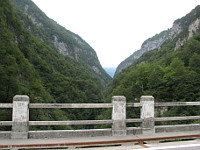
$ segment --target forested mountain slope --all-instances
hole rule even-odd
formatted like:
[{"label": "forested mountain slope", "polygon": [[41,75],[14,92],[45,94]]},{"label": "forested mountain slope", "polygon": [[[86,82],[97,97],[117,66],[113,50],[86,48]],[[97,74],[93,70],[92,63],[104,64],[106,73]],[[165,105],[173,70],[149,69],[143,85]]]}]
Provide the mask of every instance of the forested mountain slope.
[{"label": "forested mountain slope", "polygon": [[46,16],[31,0],[11,0],[14,4],[18,6],[22,11],[22,12],[18,10],[17,12],[22,22],[24,27],[37,37],[43,41],[49,46],[57,51],[64,56],[67,61],[72,63],[80,68],[91,76],[95,82],[101,82],[97,84],[102,84],[102,88],[103,88],[109,83],[111,79],[110,77],[101,66],[95,51],[92,48],[89,44],[84,41],[81,37],[76,34],[71,32],[58,24],[54,21]]},{"label": "forested mountain slope", "polygon": [[[43,33],[42,29],[40,29],[16,6],[8,0],[0,0],[0,80],[0,103],[12,103],[13,96],[18,95],[29,95],[31,103],[44,103],[42,102],[51,103],[75,103],[101,102],[102,98],[102,79],[107,84],[109,77],[105,80],[98,75],[89,70],[86,62],[83,62],[85,54],[82,59],[82,54],[77,53],[82,65],[70,58],[71,56],[68,58],[64,55],[56,51],[51,44],[48,45],[49,38]],[[95,110],[81,110],[73,111],[75,110],[45,109],[30,109],[30,120],[81,120],[94,119],[95,115]],[[4,109],[0,111],[0,120],[8,120],[12,119],[11,114],[11,110]],[[82,51],[88,51],[94,58],[90,57],[91,64],[93,59],[98,63],[95,52],[91,49]],[[61,34],[68,35],[68,31],[63,28]],[[78,41],[74,47],[73,42],[71,44],[74,49],[78,48]],[[56,26],[57,25],[50,20],[49,24]],[[83,41],[82,41],[86,47],[90,47]],[[56,38],[61,38],[58,34]],[[71,32],[69,36],[74,35]],[[21,0],[20,2],[26,2]],[[61,126],[56,128],[62,128]],[[59,31],[61,30],[59,26]]]},{"label": "forested mountain slope", "polygon": [[176,46],[173,48],[176,50],[180,48],[184,43],[196,34],[199,30],[199,25],[200,21],[199,16],[199,6],[198,6],[193,10],[189,13],[189,14],[182,18],[175,21],[172,27],[172,28],[169,29],[158,34],[146,40],[142,45],[140,50],[136,51],[130,56],[122,62],[121,62],[117,68],[116,73],[116,74],[120,72],[124,69],[129,66],[136,60],[141,57],[144,53],[157,48],[158,49],[160,48],[162,44],[168,40],[172,41],[176,41]]},{"label": "forested mountain slope", "polygon": [[[200,101],[200,34],[200,6],[198,6],[184,17],[178,20],[176,20],[171,30],[169,35],[169,39],[164,42],[160,47],[144,53],[141,57],[134,61],[131,65],[115,76],[111,83],[107,88],[105,92],[106,97],[105,102],[110,102],[112,96],[117,95],[124,95],[127,99],[128,102],[136,102],[140,100],[141,95],[153,95],[156,99],[156,101],[168,102],[173,101],[177,101],[181,102],[188,101]],[[175,116],[182,115],[186,116],[199,115],[200,111],[198,107],[172,107],[163,115],[171,116]],[[134,112],[130,112],[127,117],[135,117],[139,113]],[[102,118],[103,116],[107,116],[111,112],[106,111],[98,118]]]}]

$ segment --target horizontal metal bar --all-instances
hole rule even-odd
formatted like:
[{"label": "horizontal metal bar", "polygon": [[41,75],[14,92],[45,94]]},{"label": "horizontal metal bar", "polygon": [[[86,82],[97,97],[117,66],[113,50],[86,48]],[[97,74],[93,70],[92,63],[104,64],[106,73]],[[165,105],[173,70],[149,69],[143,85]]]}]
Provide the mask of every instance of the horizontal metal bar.
[{"label": "horizontal metal bar", "polygon": [[141,103],[128,103],[127,102],[126,107],[141,107],[142,106]]},{"label": "horizontal metal bar", "polygon": [[29,125],[31,126],[35,126],[46,125],[44,126],[49,125],[84,125],[99,124],[112,124],[112,120],[83,120],[79,121],[29,121]]},{"label": "horizontal metal bar", "polygon": [[156,105],[154,106],[200,106],[200,102],[158,102],[154,104]]},{"label": "horizontal metal bar", "polygon": [[0,126],[12,126],[12,121],[0,121]]},{"label": "horizontal metal bar", "polygon": [[[57,103],[55,104],[51,103],[53,104],[49,103],[50,104],[46,103],[36,103],[32,104],[29,104],[29,108],[111,108],[113,107],[112,103],[87,103],[89,104],[85,103],[76,103],[66,104],[67,103],[60,104],[62,103],[57,104]],[[126,106],[129,107],[141,107],[141,104],[139,103],[127,103]]]},{"label": "horizontal metal bar", "polygon": [[196,120],[200,119],[200,116],[187,116],[185,117],[167,117],[155,118],[155,121],[175,121],[178,120],[176,121],[183,120]]},{"label": "horizontal metal bar", "polygon": [[144,120],[142,119],[126,119],[126,123],[131,123],[138,122],[142,122]]},{"label": "horizontal metal bar", "polygon": [[[66,104],[67,103],[60,104],[62,103],[56,104],[58,103],[54,104],[40,103],[36,103],[34,104],[29,104],[29,108],[112,108],[112,103],[87,103],[89,104],[83,103],[78,103]],[[141,107],[141,104],[139,103],[127,103],[126,106],[129,107]]]},{"label": "horizontal metal bar", "polygon": [[13,108],[13,104],[11,103],[0,103],[0,108]]},{"label": "horizontal metal bar", "polygon": [[[65,103],[34,103],[30,103],[29,106],[29,108],[112,108],[112,103],[69,103],[71,104]],[[187,106],[200,106],[200,102],[159,102],[155,103],[155,106]],[[13,104],[11,103],[0,103],[0,108],[13,108]],[[140,107],[142,106],[141,103],[127,103],[126,106],[129,107]]]},{"label": "horizontal metal bar", "polygon": [[[84,125],[99,124],[112,124],[112,120],[82,120],[80,121],[29,121],[29,125],[32,126],[47,125]],[[127,119],[126,121],[127,123],[138,122],[142,122],[142,119]]]},{"label": "horizontal metal bar", "polygon": [[68,104],[64,103],[63,104],[61,103],[57,104],[56,102],[56,104],[54,103],[50,104],[52,103],[36,103],[32,104],[29,104],[29,108],[112,108],[112,104],[110,103],[87,103],[89,104],[85,103],[72,103]]},{"label": "horizontal metal bar", "polygon": [[[29,104],[29,108],[113,108],[112,103],[87,103],[89,104],[85,103],[73,103],[69,104],[63,103],[64,104],[58,103],[60,104],[55,103],[57,104],[49,103],[50,104],[46,103],[35,103],[33,104]],[[156,105],[154,106],[200,106],[200,102],[158,102],[154,104]],[[128,103],[127,102],[126,107],[142,107],[142,104],[140,103]]]}]

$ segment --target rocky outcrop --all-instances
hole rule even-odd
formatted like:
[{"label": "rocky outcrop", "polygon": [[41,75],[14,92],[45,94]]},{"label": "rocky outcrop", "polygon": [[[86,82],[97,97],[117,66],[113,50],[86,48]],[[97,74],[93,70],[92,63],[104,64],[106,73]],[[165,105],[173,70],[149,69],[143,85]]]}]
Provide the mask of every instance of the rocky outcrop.
[{"label": "rocky outcrop", "polygon": [[161,32],[161,33],[149,39],[148,39],[142,44],[141,49],[135,52],[130,56],[122,62],[120,64],[117,68],[116,73],[118,73],[130,65],[137,59],[141,57],[145,52],[158,48],[167,40],[176,41],[176,44],[174,50],[176,51],[184,45],[184,43],[194,36],[194,35],[200,31],[200,6],[198,6],[194,9],[188,14],[180,19],[176,20],[173,24],[172,28],[169,29],[169,30]]},{"label": "rocky outcrop", "polygon": [[183,38],[179,38],[176,43],[175,51],[179,49],[180,47],[184,45],[185,41],[186,42],[191,38],[199,31],[200,27],[200,18],[198,18],[190,24],[188,28],[188,35]]},{"label": "rocky outcrop", "polygon": [[31,19],[33,23],[37,26],[42,26],[44,25],[40,22],[38,22],[36,18],[32,15],[28,13],[29,5],[25,5],[24,9],[24,13],[27,15],[29,19]]},{"label": "rocky outcrop", "polygon": [[169,34],[170,32],[171,31],[167,30],[165,31],[164,31],[159,34],[157,34],[151,38],[148,39],[144,42],[139,50],[135,52],[130,56],[122,62],[121,62],[119,66],[117,67],[115,75],[116,74],[120,72],[125,68],[132,64],[134,61],[142,56],[142,54],[146,52],[160,47],[164,41],[165,41],[169,38]]},{"label": "rocky outcrop", "polygon": [[95,80],[95,78],[98,78],[104,87],[108,84],[111,79],[111,78],[105,71],[102,67],[99,61],[96,53],[92,47],[79,36],[76,34],[59,25],[58,23],[51,19],[47,17],[45,13],[44,13],[30,0],[12,0],[12,2],[18,6],[24,12],[25,16],[20,16],[23,23],[25,27],[26,28],[34,35],[40,39],[53,49],[63,55],[66,60],[67,61],[81,68],[83,71],[86,70],[85,72],[89,72],[89,73],[95,81],[96,82],[100,82]]},{"label": "rocky outcrop", "polygon": [[98,67],[94,66],[92,66],[93,71],[100,75],[101,73]]},{"label": "rocky outcrop", "polygon": [[173,40],[178,34],[182,32],[182,25],[181,27],[180,23],[174,23],[171,29],[170,28],[169,39]]},{"label": "rocky outcrop", "polygon": [[85,44],[81,39],[74,35],[73,36],[74,38],[79,44],[84,46]]},{"label": "rocky outcrop", "polygon": [[54,45],[58,50],[61,54],[65,55],[69,55],[68,49],[67,48],[67,44],[63,42],[59,42],[58,39],[59,38],[55,35],[53,36],[54,38],[54,42],[53,40]]},{"label": "rocky outcrop", "polygon": [[190,24],[188,30],[189,32],[188,36],[188,40],[194,36],[198,31],[200,28],[200,18],[197,18],[195,21]]}]

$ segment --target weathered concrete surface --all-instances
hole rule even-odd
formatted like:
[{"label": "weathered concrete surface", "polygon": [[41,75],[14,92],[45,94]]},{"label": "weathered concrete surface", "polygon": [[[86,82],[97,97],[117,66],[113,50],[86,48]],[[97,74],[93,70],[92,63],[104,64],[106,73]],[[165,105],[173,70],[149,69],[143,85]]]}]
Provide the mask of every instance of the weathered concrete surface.
[{"label": "weathered concrete surface", "polygon": [[[110,137],[108,136],[112,137],[112,129],[92,129],[90,130],[55,130],[37,131],[29,131],[29,139],[50,139],[59,138],[57,139],[64,138],[70,138],[91,137],[97,138],[105,136]],[[192,124],[190,125],[173,125],[159,126],[155,126],[155,130],[156,134],[175,134],[179,132],[199,132],[200,130],[200,124]],[[127,133],[127,136],[136,135],[142,136],[143,130],[141,127],[130,127],[126,129]],[[0,132],[0,139],[10,139],[11,135],[11,131],[3,131],[5,132]]]},{"label": "weathered concrete surface", "polygon": [[189,131],[193,132],[198,131],[196,132],[200,131],[200,124],[190,124],[186,125],[172,125],[160,126],[156,126],[155,129],[156,133],[169,132],[180,132]]},{"label": "weathered concrete surface", "polygon": [[[48,139],[61,138],[65,138],[74,137],[72,138],[81,137],[95,137],[108,136],[112,136],[112,129],[92,129],[88,130],[55,130],[37,131],[29,131],[28,134],[29,134],[28,138],[31,139]],[[135,135],[142,134],[142,128],[140,127],[129,127],[131,128],[127,128],[127,135]],[[0,139],[10,139],[11,137],[11,131],[3,131],[5,132],[0,132]]]},{"label": "weathered concrete surface", "polygon": [[140,103],[142,104],[141,113],[141,119],[143,119],[142,125],[143,129],[143,132],[144,134],[149,133],[155,133],[155,129],[154,124],[155,126],[154,115],[154,97],[152,96],[141,96],[141,98]]},{"label": "weathered concrete surface", "polygon": [[30,108],[112,108],[112,104],[110,103],[69,103],[71,104],[67,103],[59,103],[61,104],[55,103],[37,103],[31,104],[30,102],[29,107]]},{"label": "weathered concrete surface", "polygon": [[12,120],[13,122],[11,136],[12,139],[27,139],[28,137],[28,129],[29,113],[29,107],[28,109],[29,101],[29,97],[25,95],[16,95],[13,99],[13,113]]},{"label": "weathered concrete surface", "polygon": [[0,140],[3,139],[10,139],[11,137],[11,131],[1,131],[0,134]]},{"label": "weathered concrete surface", "polygon": [[107,136],[111,136],[112,130],[110,129],[93,129],[89,130],[58,130],[36,131],[29,131],[29,139],[45,139],[62,138],[73,138],[71,137],[75,138],[78,137],[76,138],[85,137],[94,137]]},{"label": "weathered concrete surface", "polygon": [[[112,120],[77,120],[75,121],[29,121],[29,126],[41,126],[56,125],[88,125],[103,124],[112,124]],[[1,125],[1,121],[0,123]]]},{"label": "weathered concrete surface", "polygon": [[112,127],[112,135],[115,136],[125,136],[127,131],[126,130],[126,98],[123,96],[113,96],[112,99],[113,108],[112,111],[112,118],[113,122]]}]

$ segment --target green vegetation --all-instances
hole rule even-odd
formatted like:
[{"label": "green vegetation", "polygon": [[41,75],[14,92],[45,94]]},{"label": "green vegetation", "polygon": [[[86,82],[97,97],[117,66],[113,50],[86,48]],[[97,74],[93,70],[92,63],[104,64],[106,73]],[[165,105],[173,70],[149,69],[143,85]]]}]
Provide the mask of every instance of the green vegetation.
[{"label": "green vegetation", "polygon": [[[173,51],[174,43],[169,41],[164,44],[162,48],[153,50],[146,53],[139,59],[129,67],[122,72],[116,75],[112,82],[108,87],[105,93],[106,97],[105,102],[110,102],[112,96],[117,95],[124,95],[127,99],[128,102],[133,102],[138,101],[142,95],[153,95],[156,99],[156,101],[164,102],[177,101],[185,102],[188,101],[200,101],[200,93],[199,89],[200,81],[200,33],[195,36],[185,43],[183,47],[175,52]],[[163,116],[184,116],[199,115],[200,111],[197,107],[173,107],[168,110]],[[128,112],[128,118],[133,117],[138,117],[138,113],[134,112],[137,115],[133,115],[133,113]],[[110,112],[104,112],[104,116],[106,116]],[[98,117],[101,118],[101,116]]]},{"label": "green vegetation", "polygon": [[[169,38],[158,48],[144,53],[140,58],[136,60],[128,67],[121,72],[115,75],[114,79],[112,80],[110,84],[105,91],[105,102],[110,102],[112,96],[117,95],[123,95],[127,98],[127,102],[139,102],[141,95],[153,95],[156,99],[156,101],[163,102],[177,102],[196,101],[200,101],[200,57],[200,38],[199,27],[197,30],[197,34],[192,38],[186,42],[184,44],[181,48],[175,51],[176,43],[178,40],[188,39],[188,33],[189,25],[197,19],[200,15],[200,6],[198,6],[184,17],[175,21],[175,23],[180,25],[182,28],[182,32],[172,39]],[[199,115],[200,111],[198,107],[192,106],[194,107],[169,107],[167,112],[164,113],[163,116],[192,116]],[[127,118],[139,118],[139,110],[133,109],[135,110],[127,110]],[[97,117],[101,120],[105,116],[109,116],[111,111],[107,110]],[[185,121],[167,122],[168,124],[183,123],[190,123],[192,122],[199,123],[198,119],[197,121]],[[170,34],[169,30],[165,32],[161,32],[161,36],[166,36]],[[160,35],[157,35],[145,41],[151,40],[155,40]],[[130,57],[126,60],[128,61],[134,57]],[[135,55],[140,52],[136,51]]]},{"label": "green vegetation", "polygon": [[[85,61],[80,63],[85,63],[80,66],[78,62],[73,62],[57,52],[45,42],[42,41],[30,31],[26,29],[19,18],[19,15],[24,16],[19,9],[7,0],[0,0],[0,79],[0,103],[12,103],[12,99],[14,95],[28,95],[32,103],[78,103],[101,102],[102,98],[102,82],[99,76],[90,70],[89,70]],[[30,120],[93,120],[98,112],[95,110],[81,110],[51,109],[31,109]],[[0,120],[11,120],[11,115],[10,110],[3,109],[0,113]],[[69,129],[72,127],[56,127],[56,129]],[[33,23],[31,29],[39,29]],[[42,32],[38,31],[41,35],[45,36]]]}]

